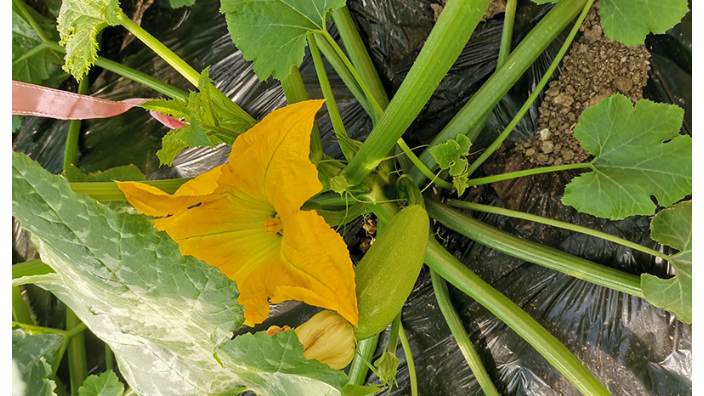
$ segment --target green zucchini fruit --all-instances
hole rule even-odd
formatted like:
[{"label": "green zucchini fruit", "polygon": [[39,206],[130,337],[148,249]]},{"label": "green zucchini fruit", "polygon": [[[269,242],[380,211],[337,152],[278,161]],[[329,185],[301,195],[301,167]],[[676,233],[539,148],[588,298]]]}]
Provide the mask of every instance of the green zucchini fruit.
[{"label": "green zucchini fruit", "polygon": [[382,331],[390,324],[400,311],[411,292],[423,265],[429,232],[429,220],[426,210],[420,205],[411,205],[399,211],[385,227],[355,269],[356,281],[356,290],[359,313],[359,324],[355,331],[356,339],[361,340],[370,337]]}]

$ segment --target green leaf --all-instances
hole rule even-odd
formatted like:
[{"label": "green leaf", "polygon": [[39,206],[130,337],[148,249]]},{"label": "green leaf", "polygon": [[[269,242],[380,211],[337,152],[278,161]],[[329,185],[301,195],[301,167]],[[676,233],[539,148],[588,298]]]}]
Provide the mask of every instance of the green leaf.
[{"label": "green leaf", "polygon": [[361,385],[347,384],[342,388],[342,392],[343,396],[364,396],[373,395],[377,392],[381,391],[383,388],[376,386],[367,386]]},{"label": "green leaf", "polygon": [[692,201],[686,201],[672,206],[661,211],[653,219],[651,225],[651,237],[658,242],[678,250],[677,254],[671,255],[670,264],[675,268],[675,277],[668,279],[661,279],[652,275],[646,274],[641,274],[641,286],[646,299],[653,305],[667,310],[673,313],[682,321],[688,323],[692,323]]},{"label": "green leaf", "polygon": [[459,176],[467,170],[468,163],[465,157],[469,154],[469,150],[471,146],[470,140],[465,135],[458,135],[456,139],[451,139],[446,142],[429,149],[431,154],[434,158],[442,170],[448,169],[451,176]]},{"label": "green leaf", "polygon": [[[33,84],[56,87],[69,76],[61,70],[62,55],[43,44],[42,39],[13,3],[12,8],[12,79]],[[45,37],[50,39],[56,37],[56,27],[53,22],[36,13],[30,7],[25,7],[30,15],[28,17],[34,19],[41,28]],[[13,131],[15,124],[15,119],[13,115]]]},{"label": "green leaf", "polygon": [[184,119],[190,116],[190,112],[187,105],[186,101],[175,99],[155,99],[146,102],[138,106],[150,111],[154,111],[171,116],[177,119]]},{"label": "green leaf", "polygon": [[18,115],[12,115],[12,132],[14,133],[18,131],[22,128],[23,122],[23,117]]},{"label": "green leaf", "polygon": [[381,381],[385,384],[390,387],[392,383],[396,381],[396,376],[398,371],[398,367],[400,362],[397,356],[392,352],[386,349],[380,358],[374,362],[374,366],[378,368],[377,369],[376,373]]},{"label": "green leaf", "polygon": [[[236,373],[223,369],[213,356],[218,345],[231,338],[233,331],[243,324],[243,308],[236,302],[239,295],[236,285],[218,270],[190,256],[184,257],[166,233],[156,231],[152,222],[144,216],[115,213],[87,196],[74,193],[62,177],[52,175],[23,154],[13,153],[13,179],[12,186],[13,214],[33,236],[41,257],[56,273],[42,276],[37,285],[50,291],[75,312],[94,334],[107,343],[114,352],[122,375],[137,394],[160,395],[202,395],[239,389],[242,382]],[[24,278],[18,278],[13,284],[22,284]]]},{"label": "green leaf", "polygon": [[241,335],[232,340],[223,343],[217,351],[217,355],[225,368],[242,369],[241,375],[246,386],[260,396],[276,396],[341,395],[340,389],[347,383],[348,377],[341,371],[332,369],[327,365],[316,360],[307,360],[303,354],[303,346],[299,341],[294,331],[285,331],[269,336],[264,332]]},{"label": "green leaf", "polygon": [[300,66],[303,59],[306,45],[306,37],[309,33],[325,31],[326,15],[330,10],[344,6],[346,0],[222,0],[221,12],[225,13],[229,32],[237,48],[241,50],[246,60],[254,61],[254,70],[260,80],[266,80],[270,75],[279,80],[283,80],[290,74],[292,66]]},{"label": "green leaf", "polygon": [[658,104],[645,100],[639,101],[634,109],[629,99],[619,94],[603,100],[596,105],[584,110],[573,133],[584,148],[597,158],[592,163],[593,171],[577,177],[566,187],[563,203],[591,215],[617,220],[634,215],[654,215],[656,208],[650,197],[656,198],[660,206],[668,206],[690,194],[692,187],[692,139],[688,136],[678,135],[685,111],[674,105]]},{"label": "green leaf", "polygon": [[106,27],[120,24],[120,16],[124,15],[120,8],[118,0],[72,0],[74,1],[63,1],[58,19],[58,28],[61,39],[60,43],[66,50],[64,70],[72,75],[79,81],[86,75],[90,67],[95,63],[97,56],[98,44],[95,37]]},{"label": "green leaf", "polygon": [[42,334],[28,335],[21,329],[12,331],[12,360],[16,365],[25,386],[23,395],[30,396],[54,396],[55,381],[49,379],[52,373],[52,368],[50,363],[55,363],[56,359],[56,355],[64,340],[63,336],[56,334]]},{"label": "green leaf", "polygon": [[179,8],[185,6],[192,6],[195,2],[195,0],[169,0],[170,6],[173,8]]},{"label": "green leaf", "polygon": [[80,396],[122,396],[124,392],[124,385],[119,380],[116,374],[112,371],[107,371],[99,375],[91,375],[86,378],[83,385],[78,390]]},{"label": "green leaf", "polygon": [[677,24],[688,11],[687,0],[602,0],[600,7],[601,22],[605,35],[628,46],[643,44],[648,33],[663,34],[669,29]]},{"label": "green leaf", "polygon": [[190,124],[174,130],[169,131],[166,136],[162,139],[162,148],[157,152],[157,156],[162,164],[170,166],[177,155],[184,149],[190,147],[200,147],[204,146],[211,147],[215,147],[206,134],[205,129],[201,128],[200,124],[197,120],[192,119]]}]

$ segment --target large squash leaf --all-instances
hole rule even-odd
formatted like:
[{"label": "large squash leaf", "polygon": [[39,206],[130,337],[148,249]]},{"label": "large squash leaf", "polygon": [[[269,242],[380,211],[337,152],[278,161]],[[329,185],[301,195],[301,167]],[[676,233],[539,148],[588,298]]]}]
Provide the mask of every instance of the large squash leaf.
[{"label": "large squash leaf", "polygon": [[222,0],[221,12],[225,13],[229,32],[237,48],[241,50],[246,60],[254,61],[254,71],[262,81],[271,75],[278,80],[283,80],[290,74],[292,66],[300,66],[303,59],[306,45],[306,37],[309,33],[325,31],[326,15],[331,9],[345,6],[345,0]]},{"label": "large squash leaf", "polygon": [[687,0],[602,0],[600,8],[601,22],[605,35],[628,46],[644,44],[646,36],[651,32],[657,34],[664,34],[669,29],[677,24],[688,11]]},{"label": "large squash leaf", "polygon": [[583,147],[596,157],[592,164],[593,171],[577,177],[566,187],[563,203],[574,207],[578,210],[595,216],[613,219],[622,219],[634,215],[654,215],[656,208],[650,197],[655,196],[659,205],[668,206],[684,198],[692,190],[692,139],[679,133],[684,111],[675,105],[658,104],[645,100],[638,101],[634,110],[629,99],[619,94],[603,100],[596,105],[584,110],[574,131],[575,136]]},{"label": "large squash leaf", "polygon": [[83,384],[79,389],[79,396],[122,396],[124,393],[124,385],[119,380],[116,374],[112,371],[106,371],[98,376],[96,375],[91,375],[87,377]]},{"label": "large squash leaf", "polygon": [[651,237],[658,242],[678,250],[680,253],[673,254],[669,261],[675,270],[675,277],[666,280],[647,274],[641,275],[641,286],[646,299],[654,305],[672,312],[682,321],[688,323],[692,323],[692,201],[686,201],[665,209],[657,214],[653,219],[651,225]]},{"label": "large squash leaf", "polygon": [[114,352],[123,376],[138,394],[161,395],[200,395],[228,391],[239,387],[243,384],[236,375],[222,368],[212,356],[218,345],[231,337],[233,331],[243,323],[243,308],[237,304],[238,291],[235,284],[217,270],[192,257],[182,257],[176,244],[164,233],[157,232],[149,219],[140,215],[117,214],[86,196],[75,194],[61,177],[51,175],[26,156],[13,152],[13,215],[34,235],[42,260],[57,272],[36,279],[37,285],[52,292],[71,308],[93,333],[107,343]]},{"label": "large squash leaf", "polygon": [[[229,342],[235,328],[243,324],[243,308],[236,302],[239,293],[234,283],[217,269],[189,256],[184,257],[166,233],[156,231],[151,221],[145,216],[113,212],[87,196],[74,193],[64,179],[50,174],[23,154],[13,153],[13,214],[33,235],[43,261],[53,268],[56,273],[19,278],[13,284],[34,283],[54,293],[75,312],[94,334],[107,343],[114,352],[122,374],[135,392],[146,395],[203,395],[231,392],[246,386],[260,395],[315,396],[310,390],[326,389],[325,395],[336,395],[346,382],[345,374],[320,363],[306,360],[294,332],[288,332],[287,339],[263,335],[238,337]],[[234,356],[223,367],[213,355],[217,350],[223,356]],[[261,385],[268,378],[282,385],[270,388]]]}]

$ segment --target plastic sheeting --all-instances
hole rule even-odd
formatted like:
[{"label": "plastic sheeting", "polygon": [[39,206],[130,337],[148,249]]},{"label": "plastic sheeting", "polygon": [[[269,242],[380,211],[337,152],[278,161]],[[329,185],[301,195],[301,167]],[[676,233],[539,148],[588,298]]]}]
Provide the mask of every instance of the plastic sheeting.
[{"label": "plastic sheeting", "polygon": [[[643,300],[596,286],[497,252],[440,227],[439,232],[447,248],[467,266],[523,308],[566,344],[615,395],[691,395],[691,327]],[[220,89],[258,119],[286,103],[282,90],[276,80],[259,81],[230,39],[217,0],[199,0],[194,7],[173,10],[159,0],[145,12],[142,25],[198,70],[210,65],[210,75]],[[150,178],[192,177],[225,161],[229,150],[189,149],[178,156],[172,168],[159,168],[155,153],[166,130],[145,112],[136,108],[114,119],[85,122],[81,135],[79,165],[86,172],[134,163]],[[491,377],[502,395],[575,395],[579,392],[529,345],[473,300],[450,287],[451,297]],[[423,271],[403,312],[403,321],[413,352],[421,395],[478,395],[482,393],[438,310],[427,270]],[[347,1],[389,95],[398,88],[434,24],[430,0],[351,0]],[[480,25],[446,78],[406,134],[411,144],[428,143],[494,71],[504,15],[500,14]],[[640,217],[614,222],[579,214],[559,203],[568,174],[539,176],[470,191],[468,199],[537,214],[598,229],[656,248],[648,235],[649,219]],[[667,264],[606,241],[527,222],[493,215],[475,214],[479,219],[522,238],[540,242],[593,261],[636,274],[645,271],[666,276]],[[667,35],[648,38],[648,46],[653,52],[651,76],[645,95],[648,99],[679,104],[688,110],[684,130],[691,134],[691,13]],[[67,123],[28,117],[21,132],[13,136],[13,149],[28,153],[55,174],[61,171]],[[565,32],[536,62],[495,109],[477,146],[483,146],[508,124],[549,65],[564,38]],[[188,83],[136,39],[118,51],[125,32],[112,28],[103,34],[109,57],[188,91]],[[157,97],[161,95],[127,79],[97,69],[91,73],[91,94],[118,101],[130,97]],[[349,135],[361,141],[371,130],[371,122],[329,66],[329,76]],[[271,318],[259,327],[300,323],[316,311],[295,301],[274,306]],[[514,37],[514,46],[550,8],[519,0]],[[54,326],[60,304],[36,290],[30,289],[40,324]],[[13,223],[13,263],[31,258],[32,252],[26,235]],[[537,118],[538,100],[510,138],[521,141],[532,135]],[[326,154],[342,158],[335,143],[327,114],[319,122]],[[300,68],[311,97],[322,98],[309,55]],[[399,347],[401,363],[393,395],[411,394],[406,363]],[[348,225],[345,240],[352,243],[361,229],[360,220]],[[503,171],[501,162],[486,164],[493,174]],[[92,371],[102,371],[100,358],[91,360]],[[379,344],[377,357],[389,334],[383,333]],[[379,382],[372,373],[369,382]]]}]

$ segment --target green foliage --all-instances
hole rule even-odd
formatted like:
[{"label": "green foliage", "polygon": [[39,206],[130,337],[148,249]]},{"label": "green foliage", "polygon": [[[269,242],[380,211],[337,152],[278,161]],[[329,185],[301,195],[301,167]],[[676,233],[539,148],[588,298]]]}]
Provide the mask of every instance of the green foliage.
[{"label": "green foliage", "polygon": [[169,0],[170,6],[173,8],[179,8],[185,6],[192,6],[195,2],[195,0]]},{"label": "green foliage", "polygon": [[118,0],[76,0],[76,1],[63,1],[58,19],[58,28],[61,39],[60,43],[66,50],[64,70],[72,75],[79,81],[86,75],[90,67],[95,63],[97,56],[98,44],[96,40],[97,34],[106,27],[121,24],[119,19],[122,14]]},{"label": "green foliage", "polygon": [[49,379],[52,374],[52,368],[50,364],[55,362],[56,358],[56,354],[60,348],[64,340],[63,336],[55,334],[27,334],[21,329],[12,331],[12,360],[16,365],[20,375],[25,385],[23,394],[27,396],[54,396],[55,381]]},{"label": "green foliage", "polygon": [[98,376],[96,375],[91,375],[86,378],[83,385],[78,390],[80,396],[122,396],[124,392],[124,385],[119,380],[116,374],[112,371],[106,371]]},{"label": "green foliage", "polygon": [[22,116],[16,115],[12,115],[12,131],[13,133],[17,132],[22,128],[23,122],[24,120]]},{"label": "green foliage", "polygon": [[169,131],[162,141],[162,148],[156,153],[161,163],[170,166],[177,155],[184,149],[190,147],[214,147],[220,143],[232,144],[237,136],[251,127],[251,123],[243,119],[241,115],[231,109],[232,103],[214,87],[209,77],[209,71],[207,67],[201,74],[198,86],[200,92],[191,92],[186,101],[175,99],[160,99],[149,101],[140,106],[146,110],[159,112],[186,121],[188,125]]},{"label": "green foliage", "polygon": [[646,299],[652,304],[665,309],[673,313],[682,321],[688,323],[692,323],[692,201],[685,201],[677,204],[663,210],[654,217],[651,224],[651,237],[658,242],[680,251],[670,256],[669,262],[675,268],[675,277],[668,279],[661,279],[655,276],[647,274],[641,275],[641,286]]},{"label": "green foliage", "polygon": [[[61,70],[62,55],[42,43],[42,38],[13,3],[12,8],[12,79],[33,84],[56,87],[69,76]],[[29,7],[24,7],[30,15],[26,16],[35,20],[45,38],[52,39],[58,36],[55,24],[50,20],[41,16]],[[15,129],[15,119],[13,115],[13,132]]]},{"label": "green foliage", "polygon": [[264,332],[241,335],[232,340],[225,342],[218,348],[217,355],[224,367],[240,370],[240,375],[245,385],[259,396],[276,396],[341,395],[341,388],[347,383],[347,376],[341,371],[332,369],[327,365],[316,360],[307,360],[303,354],[303,346],[299,341],[294,331],[285,331],[269,336]]},{"label": "green foliage", "polygon": [[688,11],[687,0],[602,0],[600,8],[601,22],[605,35],[626,45],[631,46],[643,44],[648,33],[663,34],[669,29],[676,25]]},{"label": "green foliage", "polygon": [[448,170],[453,179],[453,185],[457,191],[458,197],[462,195],[468,186],[468,176],[466,173],[468,165],[466,158],[469,154],[469,150],[471,146],[469,138],[463,135],[458,135],[456,139],[451,139],[446,142],[429,149],[430,153],[438,164],[441,169]]},{"label": "green foliage", "polygon": [[629,99],[619,94],[603,100],[596,105],[584,110],[573,133],[583,147],[596,157],[592,164],[593,171],[575,178],[566,188],[563,203],[574,207],[578,210],[595,216],[612,219],[623,219],[629,216],[654,214],[656,207],[650,196],[655,196],[660,206],[668,206],[690,194],[692,186],[692,139],[688,136],[678,135],[685,111],[674,105],[658,104],[645,100],[639,101],[634,109]]},{"label": "green foliage", "polygon": [[392,352],[386,349],[380,358],[375,361],[374,364],[377,368],[375,372],[378,376],[382,383],[387,386],[391,387],[392,383],[396,382],[396,378],[398,367],[400,362],[397,356]]},{"label": "green foliage", "polygon": [[367,386],[361,385],[347,384],[342,388],[342,392],[343,396],[364,396],[373,395],[377,392],[381,391],[382,388],[375,386]]},{"label": "green foliage", "polygon": [[261,80],[267,79],[270,75],[279,80],[283,80],[290,74],[292,66],[301,66],[306,46],[306,36],[311,33],[325,31],[326,14],[332,9],[344,6],[346,0],[223,0],[221,10],[226,16],[229,31],[234,43],[242,52],[246,60],[254,61],[254,71]]},{"label": "green foliage", "polygon": [[223,369],[213,357],[216,347],[231,337],[233,331],[243,323],[243,309],[236,301],[239,295],[235,284],[219,271],[194,258],[181,256],[176,244],[165,233],[156,231],[151,221],[144,216],[117,214],[86,196],[73,193],[65,179],[50,174],[23,154],[13,153],[13,214],[34,237],[42,260],[57,272],[53,274],[17,279],[17,283],[32,282],[51,292],[74,311],[93,333],[108,344],[114,352],[123,376],[138,394],[199,395],[229,391],[238,388],[241,382],[235,373]]}]

